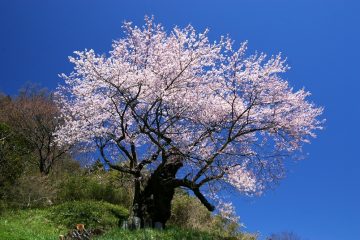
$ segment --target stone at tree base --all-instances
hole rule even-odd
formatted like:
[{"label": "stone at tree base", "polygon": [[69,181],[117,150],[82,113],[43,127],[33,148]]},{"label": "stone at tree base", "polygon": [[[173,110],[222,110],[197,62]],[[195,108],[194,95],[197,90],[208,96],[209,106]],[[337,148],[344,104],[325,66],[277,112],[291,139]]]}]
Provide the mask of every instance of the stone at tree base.
[{"label": "stone at tree base", "polygon": [[121,227],[123,227],[121,228],[125,230],[129,229],[128,222],[128,220],[124,220],[122,223]]},{"label": "stone at tree base", "polygon": [[163,230],[163,224],[160,222],[155,222],[154,224],[154,228],[158,230]]},{"label": "stone at tree base", "polygon": [[123,227],[124,229],[137,230],[141,228],[141,218],[133,216],[134,217],[131,217],[126,221],[123,222]]},{"label": "stone at tree base", "polygon": [[140,229],[141,227],[141,218],[137,217],[134,217],[133,220],[133,224],[135,229]]}]

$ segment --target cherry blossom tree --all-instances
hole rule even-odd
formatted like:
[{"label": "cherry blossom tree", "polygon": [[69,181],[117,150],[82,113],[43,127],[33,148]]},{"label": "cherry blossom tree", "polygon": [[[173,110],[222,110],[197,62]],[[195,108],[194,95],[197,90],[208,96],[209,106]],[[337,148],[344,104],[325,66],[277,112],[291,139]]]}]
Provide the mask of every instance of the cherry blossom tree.
[{"label": "cherry blossom tree", "polygon": [[283,177],[285,157],[297,151],[315,135],[315,131],[321,128],[321,122],[318,118],[323,110],[306,100],[310,93],[302,89],[295,92],[281,76],[288,68],[280,55],[268,57],[264,54],[246,55],[247,43],[242,43],[238,49],[230,38],[224,36],[217,42],[209,42],[207,30],[198,34],[190,24],[184,28],[175,27],[169,34],[160,24],[155,24],[152,18],[145,18],[145,25],[141,27],[133,26],[131,22],[124,23],[124,37],[113,42],[112,49],[108,55],[98,55],[93,50],[77,51],[70,60],[74,65],[74,70],[70,75],[61,74],[66,83],[58,88],[57,93],[65,123],[56,132],[59,144],[70,145],[78,143],[98,151],[109,167],[133,176],[134,182],[134,195],[132,216],[141,219],[142,226],[153,225],[156,221],[165,224],[170,216],[171,201],[176,187],[188,188],[211,212],[215,208],[211,199],[219,190],[232,189],[245,194],[260,194],[265,188]]}]

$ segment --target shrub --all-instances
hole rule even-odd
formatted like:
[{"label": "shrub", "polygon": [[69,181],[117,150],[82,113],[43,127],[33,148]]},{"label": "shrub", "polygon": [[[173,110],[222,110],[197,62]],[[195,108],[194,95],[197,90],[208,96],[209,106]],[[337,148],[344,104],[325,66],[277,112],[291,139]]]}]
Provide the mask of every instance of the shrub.
[{"label": "shrub", "polygon": [[120,204],[124,206],[129,206],[131,202],[131,194],[129,193],[129,189],[115,184],[113,182],[111,179],[111,174],[107,172],[86,174],[81,172],[76,175],[67,175],[64,180],[59,183],[58,189],[57,200],[58,202],[75,201],[85,200],[104,201],[115,204]]},{"label": "shrub", "polygon": [[197,198],[191,196],[185,192],[180,190],[181,191],[177,191],[172,202],[172,213],[171,217],[169,221],[169,225],[180,228],[185,229],[189,229],[196,230],[209,233],[213,236],[219,236],[219,239],[223,239],[223,237],[228,239],[251,240],[256,240],[257,236],[253,234],[242,233],[240,230],[240,226],[238,222],[232,221],[219,215],[210,213]]},{"label": "shrub", "polygon": [[120,204],[126,207],[130,207],[132,200],[132,193],[131,182],[124,176],[114,171],[107,171],[101,170],[91,171],[85,168],[80,168],[79,164],[70,158],[64,158],[55,165],[53,171],[48,175],[44,176],[30,166],[12,181],[0,181],[0,201],[1,199],[0,211],[6,208],[26,208],[43,207],[70,201],[77,201],[86,200],[103,201],[115,204]]},{"label": "shrub", "polygon": [[29,173],[27,172],[22,175],[11,188],[8,192],[8,196],[6,200],[7,203],[10,208],[26,208],[41,207],[45,206],[52,205],[56,196],[56,187],[52,185],[52,180],[47,176],[42,176],[38,173]]},{"label": "shrub", "polygon": [[9,192],[18,179],[24,171],[24,160],[29,151],[27,143],[23,138],[19,136],[7,125],[0,120],[0,200],[5,201],[9,198]]},{"label": "shrub", "polygon": [[[1,154],[2,146],[0,141],[0,199],[7,208],[25,208],[42,207],[50,205],[57,202],[58,196],[58,185],[65,181],[67,174],[74,174],[81,172],[79,164],[74,160],[68,157],[61,159],[55,164],[52,172],[48,175],[41,175],[36,165],[33,164],[33,156],[28,153],[23,155],[19,158],[16,158],[16,152],[7,159],[2,158]],[[8,161],[10,166],[18,171],[15,173],[9,168],[4,168],[4,162]],[[24,147],[18,146],[23,152],[25,151]],[[16,165],[17,162],[21,162],[21,166]]]},{"label": "shrub", "polygon": [[73,228],[77,223],[85,224],[85,228],[94,228],[109,229],[116,226],[125,219],[127,218],[128,214],[128,210],[121,206],[111,204],[106,202],[84,201],[75,201],[71,202],[68,202],[55,206],[50,209],[49,219],[51,219],[55,224],[62,225],[68,228]]},{"label": "shrub", "polygon": [[5,213],[5,211],[8,207],[6,202],[5,201],[0,199],[0,217],[4,211]]},{"label": "shrub", "polygon": [[209,230],[211,227],[211,223],[212,219],[211,214],[197,199],[181,191],[177,191],[172,202],[171,217],[169,221],[169,225],[170,225],[182,228],[201,230]]}]

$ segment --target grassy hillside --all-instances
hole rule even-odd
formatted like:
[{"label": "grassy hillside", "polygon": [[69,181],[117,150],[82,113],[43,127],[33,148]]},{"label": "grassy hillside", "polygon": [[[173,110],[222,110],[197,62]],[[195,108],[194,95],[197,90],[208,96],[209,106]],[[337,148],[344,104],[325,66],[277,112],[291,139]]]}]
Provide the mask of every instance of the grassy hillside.
[{"label": "grassy hillside", "polygon": [[9,212],[6,213],[0,217],[0,239],[3,240],[31,240],[29,239],[43,240],[58,239],[59,234],[66,232],[66,227],[60,225],[56,225],[50,221],[48,217],[49,213],[47,209],[45,210],[21,210]]},{"label": "grassy hillside", "polygon": [[119,229],[115,229],[95,239],[100,240],[117,240],[121,239],[132,240],[140,240],[144,239],[148,240],[152,239],[171,240],[186,240],[190,239],[212,240],[221,239],[215,236],[208,233],[198,232],[190,230],[186,230],[173,228],[161,231],[150,229],[135,231],[128,231]]},{"label": "grassy hillside", "polygon": [[[107,231],[105,234],[93,239],[102,240],[110,240],[127,239],[131,240],[152,239],[162,239],[166,240],[185,239],[200,239],[204,240],[217,239],[222,239],[221,237],[208,233],[190,230],[171,228],[162,231],[158,231],[150,229],[134,231],[123,230],[117,227],[118,223],[118,217],[115,217],[113,213],[116,212],[117,216],[127,214],[122,207],[102,202],[75,202],[65,203],[60,205],[42,209],[34,209],[9,211],[0,216],[0,240],[51,240],[58,239],[58,235],[67,233],[72,224],[83,223],[87,226],[101,228]],[[244,236],[244,240],[252,239]]]},{"label": "grassy hillside", "polygon": [[[53,240],[58,239],[58,236],[67,232],[67,228],[60,225],[56,225],[48,219],[49,214],[49,210],[22,210],[6,214],[0,218],[0,240]],[[104,235],[96,238],[94,238],[100,240],[111,240],[126,239],[130,240],[149,239],[162,239],[166,240],[181,239],[199,239],[208,240],[217,238],[208,234],[177,229],[169,229],[162,231],[150,230],[130,231],[122,230],[118,228],[114,228]]]}]

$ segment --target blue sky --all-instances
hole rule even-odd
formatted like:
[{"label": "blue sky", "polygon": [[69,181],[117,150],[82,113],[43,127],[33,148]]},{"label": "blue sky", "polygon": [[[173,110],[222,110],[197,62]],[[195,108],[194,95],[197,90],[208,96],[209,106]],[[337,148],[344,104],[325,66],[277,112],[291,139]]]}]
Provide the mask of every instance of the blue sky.
[{"label": "blue sky", "polygon": [[250,52],[257,50],[272,54],[283,52],[292,68],[285,76],[296,89],[303,87],[312,92],[311,100],[325,108],[324,116],[327,120],[324,131],[320,132],[311,145],[307,145],[304,150],[309,154],[305,159],[290,166],[287,178],[282,181],[278,187],[259,198],[234,198],[238,213],[249,231],[260,231],[262,238],[272,232],[293,231],[304,238],[314,240],[337,240],[360,239],[360,158],[357,151],[359,146],[360,90],[359,74],[360,6],[356,1],[338,0],[279,0],[167,1],[96,1],[88,0],[34,1],[0,0],[0,91],[13,95],[26,81],[36,82],[52,90],[62,81],[56,75],[62,72],[68,73],[72,70],[67,58],[73,51],[93,48],[98,52],[106,52],[110,50],[111,41],[120,37],[122,33],[121,26],[123,20],[131,20],[137,25],[142,25],[144,15],[152,15],[168,29],[175,25],[184,26],[190,22],[196,29],[202,30],[209,26],[211,39],[216,40],[222,35],[228,34],[239,43],[245,40],[249,41]]}]

